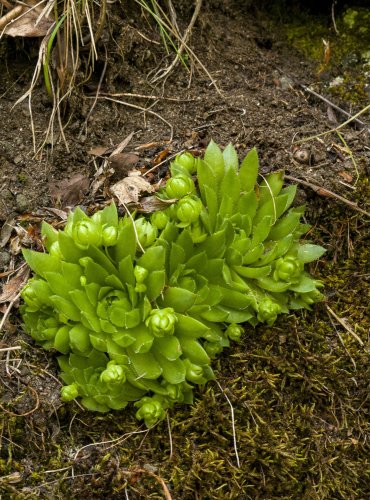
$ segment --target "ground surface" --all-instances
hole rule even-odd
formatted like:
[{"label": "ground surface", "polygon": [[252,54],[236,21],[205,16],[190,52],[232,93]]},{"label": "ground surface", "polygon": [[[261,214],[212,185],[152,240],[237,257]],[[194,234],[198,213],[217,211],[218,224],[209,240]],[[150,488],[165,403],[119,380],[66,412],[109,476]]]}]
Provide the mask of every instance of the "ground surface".
[{"label": "ground surface", "polygon": [[[108,185],[123,177],[130,165],[151,169],[159,160],[186,148],[201,152],[211,137],[224,147],[231,140],[241,157],[254,145],[260,154],[261,174],[279,168],[300,181],[299,202],[307,202],[307,219],[313,226],[312,239],[329,249],[325,257],[311,271],[325,282],[327,302],[317,306],[313,312],[282,317],[273,328],[247,329],[242,342],[214,364],[219,380],[198,391],[195,406],[171,410],[168,419],[149,431],[139,427],[131,410],[100,416],[60,402],[55,356],[40,349],[21,331],[16,301],[4,328],[0,347],[22,346],[20,350],[0,352],[1,387],[0,490],[4,498],[130,498],[204,499],[231,498],[342,498],[365,499],[370,495],[369,432],[369,300],[368,217],[356,207],[369,211],[369,195],[370,135],[366,128],[343,127],[343,142],[335,132],[300,144],[296,141],[324,132],[336,126],[327,105],[304,90],[302,86],[314,84],[317,92],[325,93],[328,81],[338,75],[340,67],[328,69],[318,78],[318,64],[307,60],[287,43],[280,25],[258,11],[245,11],[235,4],[221,1],[222,7],[203,7],[192,36],[191,45],[220,89],[221,95],[197,63],[190,74],[178,66],[163,87],[150,85],[148,74],[168,64],[156,33],[134,9],[129,17],[118,9],[111,15],[113,42],[108,42],[108,66],[99,95],[126,94],[115,98],[152,111],[157,115],[100,98],[89,115],[104,63],[98,64],[92,80],[72,103],[74,113],[65,134],[69,152],[57,129],[47,136],[46,145],[34,156],[29,111],[26,101],[13,108],[14,103],[26,89],[32,75],[36,42],[29,46],[7,40],[0,72],[0,220],[3,225],[1,236],[0,271],[3,284],[13,275],[7,273],[20,264],[19,245],[33,239],[42,216],[55,221],[58,216],[45,210],[80,203],[92,207],[109,197]],[[137,154],[110,165],[115,173],[94,193],[96,169],[102,164],[97,154],[114,147],[133,132],[133,136],[124,151]],[[41,83],[33,92],[33,121],[37,145],[44,141],[51,109]],[[367,105],[365,92],[355,105],[335,100],[353,114]],[[230,407],[221,385],[234,408],[239,468],[234,447]],[[83,183],[67,187],[59,182],[72,179],[80,173]],[[165,173],[165,164],[154,170],[153,182]],[[324,190],[330,190],[346,199],[335,199]],[[189,6],[183,11],[183,20],[190,20]],[[17,228],[10,235],[6,221]],[[9,302],[3,301],[2,312],[6,312]],[[370,122],[369,113],[360,119]]]}]

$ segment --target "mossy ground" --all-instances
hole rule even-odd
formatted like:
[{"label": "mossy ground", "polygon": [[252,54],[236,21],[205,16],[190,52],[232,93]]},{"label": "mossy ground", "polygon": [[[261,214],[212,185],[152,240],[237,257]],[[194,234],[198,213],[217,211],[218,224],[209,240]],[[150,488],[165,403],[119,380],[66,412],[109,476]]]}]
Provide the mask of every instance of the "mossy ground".
[{"label": "mossy ground", "polygon": [[284,33],[291,44],[306,57],[316,62],[317,79],[328,82],[339,76],[340,80],[335,85],[330,85],[326,90],[330,96],[348,104],[363,106],[367,105],[369,101],[370,47],[370,12],[368,8],[360,7],[347,7],[336,11],[335,16],[324,15],[320,16],[304,13],[300,10],[288,19],[282,19]]},{"label": "mossy ground", "polygon": [[[121,498],[126,488],[129,498],[164,498],[161,477],[175,499],[260,498],[366,499],[370,493],[370,470],[368,442],[370,429],[369,410],[369,267],[366,226],[361,217],[347,212],[332,201],[330,218],[317,216],[313,237],[328,248],[327,256],[311,271],[324,280],[327,302],[317,305],[312,311],[282,316],[273,327],[247,328],[241,344],[235,345],[215,363],[217,379],[225,394],[215,382],[197,391],[194,406],[178,407],[169,412],[168,420],[147,431],[135,421],[132,410],[104,415],[91,414],[71,405],[61,405],[55,394],[58,383],[51,377],[56,366],[50,366],[51,373],[38,371],[32,360],[40,354],[37,348],[26,343],[28,371],[25,376],[32,391],[20,391],[21,395],[2,404],[1,490],[4,498]],[[233,430],[230,406],[227,397],[233,405],[239,467],[233,443]],[[328,306],[356,335],[350,333],[329,313]],[[54,396],[54,403],[45,399],[45,382]],[[42,376],[39,393],[35,400],[35,379]],[[18,417],[13,414],[28,411],[28,415]],[[38,399],[38,411],[32,411]]]}]

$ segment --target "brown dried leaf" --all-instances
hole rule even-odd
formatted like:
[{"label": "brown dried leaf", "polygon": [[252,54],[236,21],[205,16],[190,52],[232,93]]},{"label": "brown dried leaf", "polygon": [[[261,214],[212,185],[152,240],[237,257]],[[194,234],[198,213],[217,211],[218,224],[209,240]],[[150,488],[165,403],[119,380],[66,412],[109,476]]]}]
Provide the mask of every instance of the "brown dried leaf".
[{"label": "brown dried leaf", "polygon": [[327,110],[327,114],[329,122],[336,124],[338,124],[339,123],[335,112],[332,106],[328,105]]},{"label": "brown dried leaf", "polygon": [[88,154],[95,156],[102,156],[108,153],[111,148],[110,147],[98,146],[93,146],[88,152]]},{"label": "brown dried leaf", "polygon": [[15,300],[23,288],[28,279],[30,270],[27,265],[21,267],[17,274],[7,283],[3,285],[3,290],[0,296],[0,303],[11,302]]},{"label": "brown dried leaf", "polygon": [[137,164],[139,160],[139,156],[134,153],[116,153],[118,154],[111,155],[108,160],[109,163],[114,170],[116,174],[117,174],[121,177],[128,175],[128,172],[134,168]]},{"label": "brown dried leaf", "polygon": [[178,200],[165,200],[161,199],[154,195],[153,196],[143,197],[140,201],[140,203],[138,207],[138,211],[144,213],[153,213],[160,210],[164,210],[177,201]]},{"label": "brown dried leaf", "polygon": [[153,186],[143,177],[139,171],[131,171],[128,176],[122,180],[111,186],[110,191],[116,196],[120,203],[120,204],[137,203],[142,192],[153,192]]},{"label": "brown dried leaf", "polygon": [[89,188],[89,178],[82,174],[78,174],[68,180],[63,180],[59,182],[49,184],[49,188],[53,203],[63,208],[68,207],[73,207],[79,204],[83,198],[84,194]]},{"label": "brown dried leaf", "polygon": [[[23,7],[21,12],[16,11],[17,7],[7,13],[5,17],[9,17],[9,21],[5,20],[6,21],[4,32],[6,34],[14,37],[18,36],[25,37],[41,37],[47,34],[54,21],[50,16],[41,15],[44,9],[44,5],[34,5],[36,2],[29,0],[27,2],[31,8]],[[14,17],[13,12],[18,17]]]}]

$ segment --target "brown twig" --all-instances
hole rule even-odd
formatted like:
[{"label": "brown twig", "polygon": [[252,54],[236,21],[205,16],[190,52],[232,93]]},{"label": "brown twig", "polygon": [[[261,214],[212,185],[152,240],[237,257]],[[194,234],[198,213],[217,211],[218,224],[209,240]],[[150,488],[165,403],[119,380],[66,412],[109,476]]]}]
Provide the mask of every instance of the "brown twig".
[{"label": "brown twig", "polygon": [[147,95],[132,93],[100,93],[101,96],[116,97],[132,97],[145,99],[156,100],[165,100],[175,102],[190,102],[198,100],[196,99],[185,99],[161,96]]},{"label": "brown twig", "polygon": [[301,184],[310,188],[319,194],[335,198],[344,203],[353,209],[365,215],[370,218],[370,213],[366,211],[359,207],[356,203],[349,200],[327,189],[307,181],[289,175],[285,175],[285,179]]},{"label": "brown twig", "polygon": [[358,119],[354,116],[353,116],[349,113],[341,108],[325,97],[313,90],[306,86],[302,84],[299,84],[303,90],[321,100],[334,109],[340,113],[345,115],[346,116],[352,121],[365,128],[370,131],[370,125],[369,125]]}]

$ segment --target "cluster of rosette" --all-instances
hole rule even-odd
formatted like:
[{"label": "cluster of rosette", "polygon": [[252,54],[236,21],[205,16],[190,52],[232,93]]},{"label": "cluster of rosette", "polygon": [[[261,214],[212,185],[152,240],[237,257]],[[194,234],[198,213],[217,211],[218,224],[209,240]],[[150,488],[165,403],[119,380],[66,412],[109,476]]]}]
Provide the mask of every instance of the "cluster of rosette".
[{"label": "cluster of rosette", "polygon": [[150,216],[118,217],[116,206],[112,204],[90,217],[79,208],[71,212],[64,230],[57,230],[43,222],[42,231],[46,253],[24,250],[24,257],[34,273],[22,293],[24,303],[21,307],[25,330],[46,349],[54,349],[62,354],[58,359],[63,380],[62,399],[66,402],[78,397],[86,408],[102,412],[122,409],[131,401],[135,402],[137,418],[151,426],[164,417],[166,410],[178,402],[192,403],[193,387],[215,378],[210,363],[232,340],[239,341],[245,322],[254,325],[264,322],[271,326],[279,314],[306,307],[322,299],[321,284],[304,271],[304,264],[320,257],[324,251],[322,247],[298,241],[310,227],[300,222],[305,207],[290,208],[296,193],[296,186],[283,187],[283,173],[270,173],[258,184],[258,157],[254,148],[239,166],[236,150],[230,145],[223,151],[211,141],[202,160],[187,153],[180,154],[171,165],[171,177],[156,196],[166,200],[169,207]]}]

